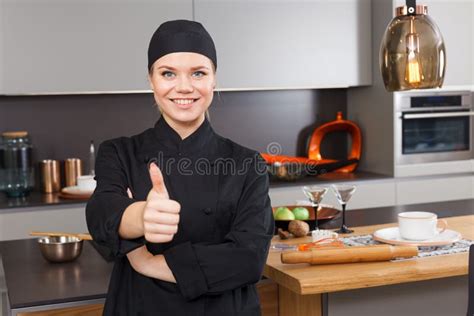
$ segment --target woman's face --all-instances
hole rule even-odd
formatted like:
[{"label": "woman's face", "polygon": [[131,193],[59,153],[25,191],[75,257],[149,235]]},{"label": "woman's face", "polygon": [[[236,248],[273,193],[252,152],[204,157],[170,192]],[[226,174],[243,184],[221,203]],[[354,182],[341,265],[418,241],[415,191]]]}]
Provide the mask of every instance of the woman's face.
[{"label": "woman's face", "polygon": [[203,55],[195,53],[181,52],[164,55],[153,64],[151,73],[149,77],[150,84],[154,94],[155,101],[159,106],[167,122],[176,126],[188,126],[201,123],[204,118],[205,113],[212,101],[213,97],[213,93],[216,83],[214,68],[210,59]]}]

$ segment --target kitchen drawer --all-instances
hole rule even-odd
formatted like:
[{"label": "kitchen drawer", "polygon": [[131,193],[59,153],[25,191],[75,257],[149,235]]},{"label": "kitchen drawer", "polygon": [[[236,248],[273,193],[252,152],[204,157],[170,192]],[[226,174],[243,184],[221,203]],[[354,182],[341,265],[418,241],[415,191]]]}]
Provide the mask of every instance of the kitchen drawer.
[{"label": "kitchen drawer", "polygon": [[[347,210],[356,209],[371,208],[388,206],[392,206],[396,204],[395,191],[395,184],[392,179],[385,181],[375,181],[353,182],[346,184],[353,184],[357,186],[357,188],[347,206]],[[334,205],[339,208],[339,204],[333,192],[328,192],[323,200],[323,203]]]},{"label": "kitchen drawer", "polygon": [[270,197],[272,206],[278,206],[295,204],[295,200],[304,200],[305,198],[302,190],[302,186],[290,186],[286,187],[270,188],[269,193]]},{"label": "kitchen drawer", "polygon": [[[348,205],[348,210],[353,209],[370,208],[396,205],[395,190],[395,185],[394,180],[390,179],[385,181],[375,181],[345,182],[345,184],[355,184],[357,187],[356,191],[353,196]],[[306,199],[302,191],[302,186],[291,186],[287,187],[270,188],[270,195],[272,206],[290,205],[295,203],[296,200],[306,200]],[[323,199],[322,203],[334,205],[335,207],[339,208],[340,206],[333,192],[330,189]],[[320,186],[330,187],[331,183],[325,183]]]},{"label": "kitchen drawer", "polygon": [[15,208],[0,213],[0,241],[7,240],[30,238],[29,233],[34,230],[39,231],[52,231],[75,232],[88,232],[85,216],[85,207],[72,206],[68,207],[60,206],[62,207],[51,208],[46,210],[40,207],[34,208],[23,208],[19,209]]},{"label": "kitchen drawer", "polygon": [[473,190],[473,175],[465,175],[467,176],[437,177],[432,177],[420,179],[397,179],[396,188],[397,204],[413,204],[431,202],[448,201],[452,200],[469,199],[474,197]]}]

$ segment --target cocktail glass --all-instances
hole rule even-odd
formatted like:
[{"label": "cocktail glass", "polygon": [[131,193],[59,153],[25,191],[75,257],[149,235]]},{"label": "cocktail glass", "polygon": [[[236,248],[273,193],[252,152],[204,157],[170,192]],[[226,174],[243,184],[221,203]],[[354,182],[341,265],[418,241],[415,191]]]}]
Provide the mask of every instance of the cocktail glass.
[{"label": "cocktail glass", "polygon": [[354,232],[348,228],[345,223],[345,218],[346,206],[348,202],[351,198],[353,194],[356,190],[356,186],[352,185],[340,184],[333,184],[335,185],[331,185],[331,190],[335,193],[336,197],[340,204],[341,204],[343,213],[342,216],[342,222],[341,227],[336,233],[347,234]]},{"label": "cocktail glass", "polygon": [[311,204],[314,209],[315,217],[315,230],[319,229],[318,224],[318,211],[319,205],[321,201],[326,193],[328,189],[326,187],[316,186],[305,186],[302,188],[305,195],[309,200]]}]

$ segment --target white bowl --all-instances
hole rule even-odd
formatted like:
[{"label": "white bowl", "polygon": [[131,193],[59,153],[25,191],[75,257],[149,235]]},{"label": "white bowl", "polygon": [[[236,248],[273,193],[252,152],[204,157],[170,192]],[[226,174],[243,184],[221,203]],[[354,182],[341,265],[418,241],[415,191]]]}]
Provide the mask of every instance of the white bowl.
[{"label": "white bowl", "polygon": [[93,175],[82,175],[84,176],[79,176],[77,179],[77,186],[80,190],[85,191],[94,191],[96,187],[96,180],[95,180]]}]

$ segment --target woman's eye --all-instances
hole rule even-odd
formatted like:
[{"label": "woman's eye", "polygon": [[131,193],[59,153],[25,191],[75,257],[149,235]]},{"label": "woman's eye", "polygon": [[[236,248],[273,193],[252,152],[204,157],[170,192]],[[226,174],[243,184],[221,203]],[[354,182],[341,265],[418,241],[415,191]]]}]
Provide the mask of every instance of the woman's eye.
[{"label": "woman's eye", "polygon": [[169,71],[165,71],[161,73],[162,76],[166,78],[170,78],[174,76],[174,73]]},{"label": "woman's eye", "polygon": [[197,71],[193,73],[193,76],[196,77],[202,77],[207,74],[204,73],[206,72],[201,71]]}]

